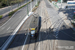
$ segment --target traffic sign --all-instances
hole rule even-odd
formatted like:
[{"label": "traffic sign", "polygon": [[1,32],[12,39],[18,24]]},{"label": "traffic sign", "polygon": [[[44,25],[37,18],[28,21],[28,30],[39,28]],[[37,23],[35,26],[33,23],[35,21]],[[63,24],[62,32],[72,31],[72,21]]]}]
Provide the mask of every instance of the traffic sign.
[{"label": "traffic sign", "polygon": [[75,11],[74,9],[74,13],[75,15]]}]

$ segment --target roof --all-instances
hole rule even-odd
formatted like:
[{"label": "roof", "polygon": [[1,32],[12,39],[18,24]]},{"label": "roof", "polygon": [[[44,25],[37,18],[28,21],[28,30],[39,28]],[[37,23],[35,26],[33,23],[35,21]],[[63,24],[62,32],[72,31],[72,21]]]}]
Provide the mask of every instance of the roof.
[{"label": "roof", "polygon": [[30,23],[30,28],[36,28],[38,26],[39,22],[39,15],[34,14],[33,16],[32,14],[32,19]]}]

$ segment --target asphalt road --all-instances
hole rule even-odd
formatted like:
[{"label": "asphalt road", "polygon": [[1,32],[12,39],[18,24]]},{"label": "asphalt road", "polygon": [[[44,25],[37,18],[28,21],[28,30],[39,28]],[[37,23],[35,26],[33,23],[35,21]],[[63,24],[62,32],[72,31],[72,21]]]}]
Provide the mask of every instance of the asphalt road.
[{"label": "asphalt road", "polygon": [[58,45],[57,46],[58,50],[75,50],[75,32],[63,22],[63,24],[60,29],[59,31],[57,41],[58,39],[57,43]]},{"label": "asphalt road", "polygon": [[30,17],[25,21],[27,22],[24,22],[24,23],[20,30],[17,34],[12,42],[9,46],[7,50],[22,50],[22,48],[24,44],[24,42],[26,38],[28,33],[28,29],[30,24],[30,22],[32,18],[32,16]]},{"label": "asphalt road", "polygon": [[[9,22],[7,22],[2,26],[0,28],[0,48],[8,38],[16,28],[20,23],[27,14],[27,6],[26,6],[22,8],[13,15],[13,17],[12,17],[7,21]],[[31,9],[30,8],[30,4],[28,4],[28,8],[29,12]],[[32,2],[35,3],[35,1]],[[35,5],[34,3],[33,6]]]},{"label": "asphalt road", "polygon": [[59,12],[63,12],[66,16],[69,16],[67,17],[70,21],[71,20],[73,19],[74,11],[75,9],[59,9]]},{"label": "asphalt road", "polygon": [[30,0],[27,0],[22,3],[17,4],[6,7],[7,8],[0,9],[0,15],[1,15],[10,11],[10,10],[14,10],[13,9],[18,7],[24,4]]}]

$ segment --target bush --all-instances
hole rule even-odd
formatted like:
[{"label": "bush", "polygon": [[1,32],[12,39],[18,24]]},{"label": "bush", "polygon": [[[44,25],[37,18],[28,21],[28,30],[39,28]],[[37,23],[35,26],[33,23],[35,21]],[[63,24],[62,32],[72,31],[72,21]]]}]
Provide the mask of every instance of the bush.
[{"label": "bush", "polygon": [[11,16],[18,10],[16,10],[11,12],[7,15]]},{"label": "bush", "polygon": [[0,15],[0,19],[2,19],[2,17],[4,16]]},{"label": "bush", "polygon": [[38,5],[35,5],[36,8]]}]

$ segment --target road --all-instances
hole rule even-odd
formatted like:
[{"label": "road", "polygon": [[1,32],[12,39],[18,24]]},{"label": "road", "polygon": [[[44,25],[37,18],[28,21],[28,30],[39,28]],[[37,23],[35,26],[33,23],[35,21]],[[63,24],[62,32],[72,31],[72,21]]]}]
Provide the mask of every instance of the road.
[{"label": "road", "polygon": [[[58,12],[50,5],[48,1],[44,0],[42,0],[42,1],[37,11],[36,11],[41,17],[41,27],[39,35],[37,39],[35,40],[31,40],[29,36],[28,37],[26,41],[25,45],[22,43],[24,43],[24,41],[23,37],[24,36],[24,39],[25,37],[26,39],[26,37],[27,36],[23,35],[22,36],[18,35],[19,37],[14,38],[17,40],[14,40],[14,41],[10,46],[8,49],[9,50],[16,50],[14,49],[19,50],[17,49],[22,50],[75,50],[75,41],[74,43],[75,39],[75,32],[68,26],[66,24],[58,14]],[[26,23],[25,23],[22,29],[26,30],[24,29],[28,27],[27,24],[28,26],[28,21],[30,21],[31,18],[30,17]],[[19,32],[22,34],[23,32],[21,29],[22,32]],[[21,40],[18,39],[22,38],[21,39]],[[24,33],[25,35],[25,31]],[[23,41],[21,41],[22,39]],[[21,42],[22,44],[20,44]],[[24,47],[22,46],[24,45]]]},{"label": "road", "polygon": [[[30,37],[29,35],[26,41],[27,34],[28,36],[27,31],[28,33],[27,28],[29,27],[29,23],[31,22],[29,22],[31,19],[31,17],[26,21],[20,30],[17,34],[15,38],[10,45],[8,49],[9,50],[75,50],[75,41],[74,43],[75,39],[75,32],[68,26],[66,24],[60,16],[59,16],[57,11],[51,6],[47,0],[42,0],[39,7],[35,13],[38,13],[39,14],[41,18],[40,17],[41,21],[40,19],[41,24],[41,28],[39,34],[39,35],[36,40],[34,40],[30,39]],[[24,45],[25,40],[26,42]]]},{"label": "road", "polygon": [[[27,14],[27,6],[26,6],[22,8],[13,15],[5,24],[0,27],[0,48],[8,38],[16,28],[20,23]],[[30,4],[28,4],[28,8],[29,12],[31,9],[30,8]],[[35,5],[35,1],[32,2],[34,3],[33,6]]]},{"label": "road", "polygon": [[25,1],[23,3],[19,3],[19,6],[18,4],[12,5],[2,9],[0,9],[0,15],[1,15],[10,11],[10,10],[14,10],[13,9],[18,7],[28,2],[29,0]]},{"label": "road", "polygon": [[57,45],[58,50],[62,49],[60,50],[75,50],[75,32],[63,22],[63,24],[59,31],[58,38],[57,37],[58,42],[57,40],[58,45],[58,47]]}]

